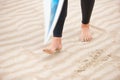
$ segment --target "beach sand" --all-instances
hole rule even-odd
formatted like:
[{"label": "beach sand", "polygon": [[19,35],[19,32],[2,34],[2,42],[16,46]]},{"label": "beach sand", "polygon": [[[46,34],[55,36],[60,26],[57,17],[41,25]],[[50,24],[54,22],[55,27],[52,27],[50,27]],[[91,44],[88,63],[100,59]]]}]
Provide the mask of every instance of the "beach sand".
[{"label": "beach sand", "polygon": [[59,54],[49,55],[42,52],[42,49],[48,45],[43,45],[44,39],[44,23],[43,4],[42,0],[0,0],[0,80],[120,80],[120,24],[120,8],[118,0],[96,0],[95,6],[94,9],[91,20],[91,31],[93,36],[93,40],[90,42],[83,42],[79,41],[80,28],[81,20],[81,14],[80,1],[78,0],[69,0],[69,4],[68,13],[63,32],[63,46],[62,50]]}]

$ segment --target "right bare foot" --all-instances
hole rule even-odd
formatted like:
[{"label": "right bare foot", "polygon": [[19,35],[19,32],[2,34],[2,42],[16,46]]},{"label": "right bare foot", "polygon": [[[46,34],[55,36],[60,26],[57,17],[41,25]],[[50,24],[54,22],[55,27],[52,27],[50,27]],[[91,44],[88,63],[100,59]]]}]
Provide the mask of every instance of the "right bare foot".
[{"label": "right bare foot", "polygon": [[46,48],[42,50],[45,52],[51,54],[55,53],[56,51],[60,51],[62,48],[61,37],[53,37],[52,40],[51,44]]},{"label": "right bare foot", "polygon": [[81,29],[80,40],[84,42],[87,42],[92,40],[92,36],[90,32],[89,25],[90,24],[82,24]]}]

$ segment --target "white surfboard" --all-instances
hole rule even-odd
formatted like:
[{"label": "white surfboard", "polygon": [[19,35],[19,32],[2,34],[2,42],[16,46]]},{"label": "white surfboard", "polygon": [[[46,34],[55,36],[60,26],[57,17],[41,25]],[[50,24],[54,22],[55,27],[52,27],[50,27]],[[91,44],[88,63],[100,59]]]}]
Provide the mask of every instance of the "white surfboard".
[{"label": "white surfboard", "polygon": [[[45,16],[45,36],[44,36],[44,44],[46,44],[49,40],[52,35],[53,31],[55,27],[57,22],[58,22],[58,18],[59,18],[63,6],[64,0],[44,0],[44,16]],[[55,9],[54,13],[50,11],[52,11],[52,9]],[[53,5],[56,5],[57,4],[57,6],[53,7]],[[53,1],[55,1],[55,3]],[[52,16],[52,17],[51,16]],[[52,18],[52,19],[51,19]]]}]

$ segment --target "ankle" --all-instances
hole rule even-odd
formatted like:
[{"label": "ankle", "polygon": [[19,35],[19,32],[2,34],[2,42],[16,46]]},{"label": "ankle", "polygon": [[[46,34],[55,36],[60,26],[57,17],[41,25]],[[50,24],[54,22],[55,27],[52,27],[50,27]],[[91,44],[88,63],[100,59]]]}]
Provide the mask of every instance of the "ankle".
[{"label": "ankle", "polygon": [[57,40],[61,39],[61,37],[52,37],[52,38]]},{"label": "ankle", "polygon": [[55,41],[61,41],[61,37],[53,37],[52,40]]},{"label": "ankle", "polygon": [[61,44],[62,40],[61,41],[61,37],[53,37],[52,39],[52,43],[59,44]]},{"label": "ankle", "polygon": [[89,29],[89,24],[82,24],[81,27],[83,29]]}]

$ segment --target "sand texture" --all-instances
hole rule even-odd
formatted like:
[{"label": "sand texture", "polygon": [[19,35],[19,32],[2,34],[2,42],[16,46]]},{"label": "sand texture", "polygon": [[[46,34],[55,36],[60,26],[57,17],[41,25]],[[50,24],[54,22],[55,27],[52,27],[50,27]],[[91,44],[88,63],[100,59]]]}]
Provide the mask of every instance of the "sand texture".
[{"label": "sand texture", "polygon": [[44,33],[44,27],[43,4],[42,0],[0,0],[0,80],[120,80],[120,7],[119,0],[96,0],[96,1],[93,13],[91,20],[91,31],[93,36],[93,40],[90,42],[83,42],[79,41],[80,28],[81,20],[81,14],[80,1],[78,0],[69,0],[69,4],[68,13],[64,28],[63,35],[63,47],[61,53],[52,55],[45,54],[42,50],[46,45],[43,45]]}]

